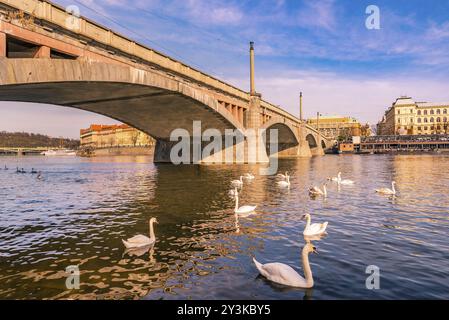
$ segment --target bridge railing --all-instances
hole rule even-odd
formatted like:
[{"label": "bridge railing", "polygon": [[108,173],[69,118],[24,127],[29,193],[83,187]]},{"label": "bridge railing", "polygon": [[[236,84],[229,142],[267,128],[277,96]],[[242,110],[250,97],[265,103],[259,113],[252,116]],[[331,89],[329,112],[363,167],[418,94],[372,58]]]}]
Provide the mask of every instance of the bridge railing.
[{"label": "bridge railing", "polygon": [[2,3],[8,6],[22,11],[31,16],[62,28],[78,36],[85,41],[86,38],[111,48],[113,48],[132,56],[139,58],[167,70],[180,74],[228,93],[245,100],[249,100],[249,93],[243,91],[223,81],[211,76],[168,56],[156,50],[134,41],[114,31],[84,17],[79,17],[78,23],[76,23],[76,28],[68,28],[67,21],[72,21],[73,17],[62,7],[46,0],[0,0],[0,4]]}]

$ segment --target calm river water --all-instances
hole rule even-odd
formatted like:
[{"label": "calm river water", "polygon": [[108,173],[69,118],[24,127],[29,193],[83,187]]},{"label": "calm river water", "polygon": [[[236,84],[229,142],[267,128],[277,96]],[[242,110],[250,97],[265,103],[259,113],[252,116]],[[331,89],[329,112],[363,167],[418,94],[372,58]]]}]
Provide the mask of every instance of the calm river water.
[{"label": "calm river water", "polygon": [[[0,157],[0,299],[353,299],[406,299],[410,298],[449,299],[449,155],[374,156],[338,155],[306,159],[284,160],[279,163],[279,171],[292,173],[290,190],[279,190],[275,177],[258,176],[258,167],[242,166],[188,166],[154,165],[148,157],[83,158]],[[311,213],[314,222],[329,221],[328,234],[323,240],[313,242],[320,254],[309,256],[316,286],[310,290],[295,289],[274,285],[260,277],[250,258],[255,255],[260,262],[276,261],[289,264],[302,274],[301,249],[305,243],[302,233],[305,223],[300,218],[305,213]],[[237,221],[233,213],[234,201],[228,195],[229,181],[250,170],[257,175],[255,181],[245,184],[240,198],[241,204],[258,204],[257,214]],[[160,223],[155,226],[157,241],[153,249],[140,256],[131,256],[125,252],[121,239],[148,233],[148,219],[156,216]],[[341,170],[344,178],[355,180],[356,186],[337,186],[329,183],[329,195],[326,200],[309,198],[307,191],[309,186],[318,184]],[[380,290],[368,290],[365,285],[366,269],[370,264],[380,267]],[[79,290],[67,290],[65,267],[77,264],[81,273]],[[393,178],[397,183],[398,195],[395,199],[375,194],[374,188],[390,186]],[[15,166],[42,171],[44,179],[40,181],[30,174],[15,174]],[[10,170],[2,170],[6,163]]]}]

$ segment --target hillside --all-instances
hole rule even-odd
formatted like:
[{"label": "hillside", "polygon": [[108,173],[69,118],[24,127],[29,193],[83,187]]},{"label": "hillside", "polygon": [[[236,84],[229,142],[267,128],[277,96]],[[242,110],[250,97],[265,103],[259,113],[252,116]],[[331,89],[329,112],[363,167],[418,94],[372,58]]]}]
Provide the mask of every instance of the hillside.
[{"label": "hillside", "polygon": [[13,133],[2,131],[4,132],[0,132],[0,147],[45,147],[56,148],[61,147],[71,149],[77,149],[80,143],[79,140],[59,138],[53,138],[45,135],[29,133],[21,132],[17,132]]}]

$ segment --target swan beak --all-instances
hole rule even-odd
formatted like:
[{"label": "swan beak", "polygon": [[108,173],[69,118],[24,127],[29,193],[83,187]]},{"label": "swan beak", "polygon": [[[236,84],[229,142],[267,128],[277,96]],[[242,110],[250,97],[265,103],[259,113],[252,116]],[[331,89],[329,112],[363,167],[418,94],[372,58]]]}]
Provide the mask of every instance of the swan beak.
[{"label": "swan beak", "polygon": [[301,220],[305,220],[306,216],[305,214],[301,216]]},{"label": "swan beak", "polygon": [[316,248],[317,247],[313,247],[313,253],[318,254],[318,252]]},{"label": "swan beak", "polygon": [[159,224],[158,220],[153,221],[157,224]]}]

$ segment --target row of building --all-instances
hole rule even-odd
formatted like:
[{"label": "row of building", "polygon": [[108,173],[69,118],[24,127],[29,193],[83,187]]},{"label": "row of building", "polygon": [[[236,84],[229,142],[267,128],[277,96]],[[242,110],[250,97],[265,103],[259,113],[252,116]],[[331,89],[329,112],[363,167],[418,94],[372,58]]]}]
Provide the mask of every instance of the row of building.
[{"label": "row of building", "polygon": [[416,102],[410,97],[403,96],[397,99],[385,113],[382,120],[377,125],[377,135],[428,135],[449,134],[449,103],[438,103]]},{"label": "row of building", "polygon": [[81,149],[88,150],[122,147],[153,147],[155,144],[155,140],[146,134],[125,124],[113,125],[106,125],[92,124],[89,128],[80,130],[80,143]]},{"label": "row of building", "polygon": [[[377,125],[377,136],[402,135],[428,135],[449,134],[449,103],[438,103],[416,102],[410,97],[403,96],[397,99],[388,109],[382,119]],[[90,150],[106,148],[127,147],[154,147],[156,141],[146,134],[125,124],[113,125],[102,125],[94,124],[88,128],[80,130],[80,138],[81,148],[85,150]],[[316,128],[326,137],[340,141],[352,141],[353,137],[369,137],[373,134],[369,124],[363,125],[353,117],[341,116],[320,116],[315,119],[306,120],[308,124]]]}]

